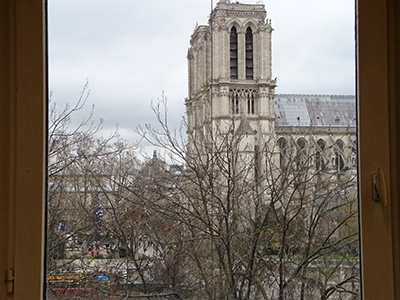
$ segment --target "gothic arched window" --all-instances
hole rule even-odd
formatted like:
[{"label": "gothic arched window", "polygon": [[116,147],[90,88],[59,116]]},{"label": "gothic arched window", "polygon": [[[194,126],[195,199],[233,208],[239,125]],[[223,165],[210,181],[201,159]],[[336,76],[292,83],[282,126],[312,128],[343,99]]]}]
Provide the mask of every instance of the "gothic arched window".
[{"label": "gothic arched window", "polygon": [[239,94],[237,90],[230,90],[231,109],[232,114],[239,114]]},{"label": "gothic arched window", "polygon": [[334,160],[335,166],[337,171],[342,170],[344,167],[343,153],[344,145],[343,141],[339,139],[340,140],[336,140],[334,150]]},{"label": "gothic arched window", "polygon": [[277,142],[279,149],[279,159],[280,167],[282,170],[285,166],[287,151],[287,143],[286,139],[282,138],[279,138]]},{"label": "gothic arched window", "polygon": [[251,80],[253,79],[253,35],[252,30],[249,26],[246,31],[246,38],[245,36],[246,44],[246,52],[245,50],[246,58],[246,79]]},{"label": "gothic arched window", "polygon": [[298,138],[296,142],[297,147],[296,152],[296,160],[297,168],[300,169],[302,168],[305,162],[305,156],[306,142],[304,138]]},{"label": "gothic arched window", "polygon": [[250,91],[249,91],[247,95],[247,113],[250,114],[255,114],[255,101],[254,92]]},{"label": "gothic arched window", "polygon": [[230,75],[231,79],[238,79],[238,46],[237,31],[235,27],[232,27],[230,34]]},{"label": "gothic arched window", "polygon": [[315,155],[315,159],[316,169],[318,171],[323,170],[325,167],[324,150],[325,152],[325,142],[321,139],[317,141],[317,147]]}]

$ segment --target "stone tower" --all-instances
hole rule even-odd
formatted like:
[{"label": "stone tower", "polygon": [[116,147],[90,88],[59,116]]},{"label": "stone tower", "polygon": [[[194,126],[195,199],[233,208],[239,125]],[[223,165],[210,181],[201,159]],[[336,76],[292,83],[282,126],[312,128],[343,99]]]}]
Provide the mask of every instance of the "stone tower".
[{"label": "stone tower", "polygon": [[199,133],[203,136],[231,133],[245,135],[241,147],[241,151],[250,153],[262,148],[262,144],[274,130],[274,90],[277,82],[271,78],[271,39],[272,27],[266,17],[265,5],[256,4],[243,4],[226,0],[220,0],[211,14],[208,25],[196,26],[190,42],[190,47],[188,52],[189,80],[189,96],[186,100],[189,142],[188,146],[190,150],[193,139],[198,139]]}]

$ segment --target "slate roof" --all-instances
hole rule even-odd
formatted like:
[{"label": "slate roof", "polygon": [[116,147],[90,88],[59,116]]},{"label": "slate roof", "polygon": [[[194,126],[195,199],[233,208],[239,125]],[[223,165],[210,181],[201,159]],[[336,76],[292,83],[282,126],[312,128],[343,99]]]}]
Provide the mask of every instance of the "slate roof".
[{"label": "slate roof", "polygon": [[275,124],[277,126],[302,126],[325,127],[329,126],[346,127],[356,127],[356,114],[355,97],[351,95],[307,95],[285,94],[275,94],[274,106],[276,119]]}]

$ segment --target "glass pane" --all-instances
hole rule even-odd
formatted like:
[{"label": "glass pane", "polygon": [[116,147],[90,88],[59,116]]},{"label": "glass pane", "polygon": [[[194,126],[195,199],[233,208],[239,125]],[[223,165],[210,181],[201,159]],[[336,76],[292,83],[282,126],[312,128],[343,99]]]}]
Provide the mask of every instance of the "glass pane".
[{"label": "glass pane", "polygon": [[320,1],[315,0],[282,2],[263,4],[259,1],[217,1],[210,16],[208,5],[181,0],[163,4],[152,0],[143,2],[105,1],[49,0],[49,52],[50,78],[48,196],[47,242],[47,298],[52,299],[354,299],[360,298],[356,158],[356,121],[354,89],[354,3],[336,0]]}]

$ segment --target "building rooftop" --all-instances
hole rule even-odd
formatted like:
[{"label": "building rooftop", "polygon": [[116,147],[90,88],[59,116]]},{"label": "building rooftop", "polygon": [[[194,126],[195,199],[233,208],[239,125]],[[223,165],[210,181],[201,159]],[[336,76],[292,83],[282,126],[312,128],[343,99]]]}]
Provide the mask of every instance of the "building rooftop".
[{"label": "building rooftop", "polygon": [[288,94],[275,94],[274,106],[276,119],[275,124],[277,126],[298,126],[302,127],[306,126],[321,127],[333,126],[340,127],[356,127],[356,107],[355,96],[351,95],[310,95]]}]

